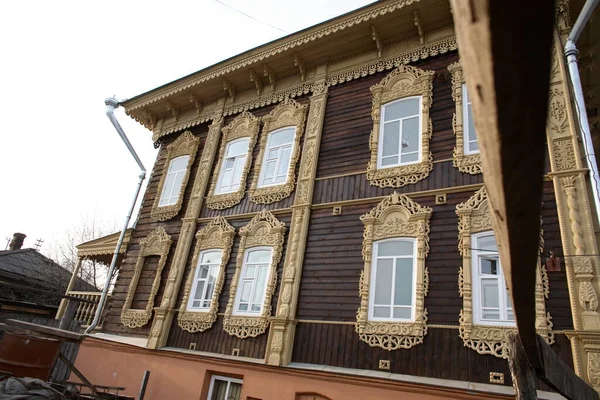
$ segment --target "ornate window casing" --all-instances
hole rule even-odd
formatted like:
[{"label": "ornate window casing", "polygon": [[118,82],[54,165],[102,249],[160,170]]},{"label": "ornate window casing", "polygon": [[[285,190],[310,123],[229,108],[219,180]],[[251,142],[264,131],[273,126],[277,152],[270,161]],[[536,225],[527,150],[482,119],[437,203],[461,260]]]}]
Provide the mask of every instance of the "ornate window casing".
[{"label": "ornate window casing", "polygon": [[[162,273],[172,242],[171,237],[167,234],[163,228],[159,226],[144,239],[140,241],[140,249],[137,261],[134,270],[134,274],[131,280],[121,314],[121,320],[124,325],[130,328],[137,328],[142,327],[148,323],[152,315],[154,300],[159,288]],[[158,266],[145,309],[132,309],[131,307],[145,260],[149,256],[160,256]]]},{"label": "ornate window casing", "polygon": [[[367,178],[372,185],[383,187],[400,187],[418,182],[428,176],[433,167],[433,160],[429,145],[432,133],[432,125],[429,112],[432,102],[432,95],[434,71],[426,71],[410,66],[401,65],[387,76],[378,84],[371,87],[371,91],[373,95],[372,108],[373,129],[371,133],[370,142],[371,157],[367,169]],[[419,148],[419,156],[418,161],[413,163],[382,168],[378,164],[380,149],[383,145],[383,119],[382,107],[391,102],[419,95],[420,101],[420,111],[419,135],[421,142]]]},{"label": "ornate window casing", "polygon": [[[186,131],[167,147],[167,155],[165,164],[158,187],[161,188],[154,201],[151,216],[154,220],[163,221],[170,219],[177,215],[181,209],[183,202],[184,193],[199,144],[200,139],[196,137],[189,131]],[[160,205],[162,197],[163,199],[163,192],[166,188],[167,179],[172,161],[182,156],[188,156],[187,167],[177,193],[177,201],[173,204]]]},{"label": "ornate window casing", "polygon": [[[252,201],[259,204],[268,204],[282,200],[290,196],[295,186],[295,170],[301,151],[301,139],[303,135],[306,118],[307,105],[303,105],[292,99],[287,99],[262,118],[264,125],[259,143],[260,149],[259,154],[254,166],[254,174],[249,192],[249,196]],[[294,136],[287,173],[287,178],[285,182],[266,186],[268,185],[261,186],[261,177],[264,172],[265,163],[267,155],[266,152],[270,134],[287,127],[295,129]]]},{"label": "ornate window casing", "polygon": [[[256,337],[264,333],[268,327],[271,314],[271,300],[275,290],[277,279],[277,266],[282,258],[285,224],[276,219],[270,212],[263,210],[252,219],[247,225],[240,229],[239,233],[241,237],[236,262],[236,270],[232,280],[228,302],[223,322],[224,330],[228,333],[243,339],[249,337]],[[239,315],[234,315],[234,306],[246,252],[254,247],[268,247],[272,248],[269,271],[261,313],[255,316]]]},{"label": "ornate window casing", "polygon": [[[239,203],[245,195],[246,185],[246,181],[252,160],[252,152],[256,142],[260,124],[260,119],[248,112],[242,112],[228,125],[222,128],[222,137],[218,160],[213,175],[209,192],[206,202],[207,207],[220,210],[231,207]],[[217,193],[217,186],[221,172],[224,166],[224,159],[227,146],[230,142],[243,138],[248,138],[249,142],[244,164],[240,178],[239,186],[237,190],[232,192],[222,193]]]},{"label": "ornate window casing", "polygon": [[[508,333],[516,331],[516,326],[495,324],[485,325],[475,323],[473,298],[472,255],[473,246],[471,242],[473,234],[493,230],[486,189],[483,187],[465,202],[457,205],[456,210],[459,220],[459,251],[463,259],[463,264],[459,270],[459,292],[463,300],[463,308],[460,313],[460,322],[459,334],[465,345],[481,354],[490,354],[500,358],[508,358]],[[549,283],[546,271],[538,258],[538,265],[535,292],[536,312],[536,331],[551,345],[554,341],[554,336],[550,314],[546,312],[545,301],[549,293]],[[543,239],[539,245],[543,246]]]},{"label": "ornate window casing", "polygon": [[[230,257],[233,241],[235,234],[235,229],[222,217],[216,217],[196,234],[196,244],[192,261],[192,267],[184,288],[184,293],[178,316],[178,324],[182,329],[192,333],[197,332],[202,332],[210,328],[216,320],[217,316],[219,299],[225,279],[225,269]],[[207,250],[221,250],[221,259],[214,287],[210,306],[208,309],[190,310],[188,306],[196,275],[201,254]]]},{"label": "ornate window casing", "polygon": [[[404,195],[395,192],[391,195],[386,197],[370,212],[359,217],[364,225],[363,244],[362,253],[364,261],[364,269],[361,274],[359,289],[361,301],[357,314],[356,330],[361,340],[373,347],[380,347],[388,351],[404,348],[408,349],[422,342],[427,332],[427,312],[423,301],[428,292],[429,280],[428,272],[425,264],[425,259],[429,251],[430,218],[433,210],[428,207],[423,207]],[[414,312],[414,318],[410,321],[374,321],[369,319],[370,293],[375,288],[371,286],[373,252],[374,242],[391,238],[413,238],[416,242],[416,258],[413,269],[415,277],[415,285],[413,302]]]},{"label": "ornate window casing", "polygon": [[456,107],[452,122],[453,129],[456,139],[456,144],[453,154],[453,165],[462,172],[472,174],[478,174],[482,172],[481,167],[481,158],[478,150],[468,149],[469,136],[468,111],[469,113],[468,105],[463,103],[468,102],[466,90],[466,84],[460,62],[455,62],[447,67],[452,76],[452,96]]}]

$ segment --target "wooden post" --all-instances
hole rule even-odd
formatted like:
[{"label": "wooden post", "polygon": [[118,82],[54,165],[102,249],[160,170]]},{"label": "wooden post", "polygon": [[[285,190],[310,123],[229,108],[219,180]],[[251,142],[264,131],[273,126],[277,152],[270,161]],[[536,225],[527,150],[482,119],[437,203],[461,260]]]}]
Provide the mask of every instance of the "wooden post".
[{"label": "wooden post", "polygon": [[67,304],[66,310],[60,321],[59,328],[65,330],[69,330],[70,325],[75,315],[77,309],[80,302],[76,300],[72,300],[63,299],[63,301],[66,301],[68,305]]},{"label": "wooden post", "polygon": [[[74,269],[66,290],[64,295],[68,295],[70,291],[72,291],[78,276],[81,266],[83,258],[79,257],[76,265]],[[64,313],[66,308],[69,301],[68,299],[62,299],[57,312],[55,319],[62,319]]]}]

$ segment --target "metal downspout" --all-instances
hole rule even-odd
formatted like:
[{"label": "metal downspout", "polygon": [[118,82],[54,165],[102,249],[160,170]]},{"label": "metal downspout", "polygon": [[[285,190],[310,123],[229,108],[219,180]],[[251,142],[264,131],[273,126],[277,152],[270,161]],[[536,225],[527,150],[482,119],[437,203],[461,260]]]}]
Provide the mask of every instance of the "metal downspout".
[{"label": "metal downspout", "polygon": [[594,150],[585,104],[579,71],[577,57],[579,53],[576,47],[575,43],[581,34],[586,24],[600,1],[600,0],[587,0],[572,29],[566,41],[564,52],[566,59],[575,100],[576,112],[581,133],[587,165],[590,170],[590,181],[592,189],[596,215],[596,221],[600,221],[600,176]]},{"label": "metal downspout", "polygon": [[141,170],[136,188],[134,197],[128,212],[112,258],[107,277],[95,314],[93,321],[86,330],[84,334],[89,334],[99,323],[110,285],[110,278],[113,274],[116,267],[118,256],[136,204],[142,184],[146,176],[146,169],[132,146],[114,114],[114,110],[119,107],[119,102],[114,97],[105,99],[106,109],[106,114],[137,163]]}]

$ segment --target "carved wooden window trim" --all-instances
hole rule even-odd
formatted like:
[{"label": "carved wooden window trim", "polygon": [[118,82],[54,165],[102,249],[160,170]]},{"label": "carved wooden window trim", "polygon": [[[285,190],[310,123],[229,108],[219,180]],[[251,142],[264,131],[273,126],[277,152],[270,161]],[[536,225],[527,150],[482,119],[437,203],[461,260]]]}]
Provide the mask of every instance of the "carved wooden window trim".
[{"label": "carved wooden window trim", "polygon": [[[212,327],[217,318],[219,299],[225,279],[225,270],[230,257],[232,247],[235,234],[235,229],[222,217],[216,217],[196,234],[196,244],[192,261],[192,267],[185,285],[183,297],[178,316],[178,324],[182,329],[193,333],[198,332],[202,332]],[[208,310],[188,310],[187,307],[198,265],[200,255],[204,250],[218,249],[222,251],[221,260],[219,271],[215,284],[210,307]]]},{"label": "carved wooden window trim", "polygon": [[[259,130],[260,119],[246,111],[239,115],[228,125],[222,128],[222,138],[220,147],[218,160],[213,175],[209,192],[206,202],[208,208],[220,210],[231,207],[239,203],[245,195],[246,187],[246,181],[252,160],[252,154],[256,141]],[[216,192],[220,172],[223,166],[225,153],[228,143],[241,138],[249,138],[249,143],[245,163],[241,175],[239,189],[233,192],[218,194]]]},{"label": "carved wooden window trim", "polygon": [[[154,220],[163,221],[170,219],[177,215],[181,209],[183,202],[184,193],[187,185],[197,150],[199,146],[200,139],[196,137],[189,131],[185,131],[173,142],[167,146],[167,154],[165,163],[159,184],[159,192],[155,198],[151,212],[151,216]],[[160,206],[160,201],[164,187],[171,161],[178,157],[189,155],[186,172],[179,191],[177,203],[170,205]]]},{"label": "carved wooden window trim", "polygon": [[[172,242],[171,237],[167,234],[163,228],[159,226],[144,239],[140,241],[140,249],[134,270],[134,274],[131,280],[121,314],[121,320],[124,325],[130,328],[138,328],[147,324],[152,316],[154,301],[156,295],[160,284],[162,271],[165,265],[166,261]],[[149,256],[160,256],[158,266],[145,309],[132,309],[131,307],[145,260]]]},{"label": "carved wooden window trim", "polygon": [[[430,117],[430,109],[432,102],[432,96],[434,71],[426,71],[411,66],[401,65],[384,78],[381,82],[371,87],[371,91],[373,95],[372,108],[373,129],[371,133],[370,144],[371,157],[367,169],[367,178],[372,185],[383,187],[400,187],[418,182],[428,176],[433,167],[433,160],[429,145],[432,134],[432,125]],[[420,161],[416,163],[385,168],[378,168],[378,160],[379,144],[382,126],[381,120],[382,116],[382,106],[393,101],[412,96],[421,96],[421,117],[420,126],[421,148]]]},{"label": "carved wooden window trim", "polygon": [[453,153],[453,165],[462,172],[472,174],[478,174],[482,172],[481,165],[481,157],[479,153],[466,154],[465,150],[464,121],[465,110],[463,106],[463,88],[466,83],[464,77],[460,62],[455,62],[447,67],[452,76],[452,97],[455,103],[456,108],[453,117],[452,123],[453,129],[456,139],[456,144]]},{"label": "carved wooden window trim", "polygon": [[[270,212],[263,210],[258,214],[246,225],[240,229],[239,234],[241,238],[236,261],[236,270],[232,279],[229,298],[223,322],[224,330],[231,335],[236,336],[242,339],[249,337],[256,337],[264,333],[268,327],[271,314],[271,300],[276,288],[277,276],[277,267],[282,256],[285,228],[285,224],[276,219]],[[234,315],[233,310],[245,255],[247,249],[263,246],[273,248],[272,252],[269,276],[261,314],[257,316]]]},{"label": "carved wooden window trim", "polygon": [[[361,340],[373,347],[380,347],[388,351],[404,348],[408,349],[422,342],[427,332],[427,311],[424,304],[424,300],[428,292],[429,280],[428,272],[425,263],[425,259],[429,251],[429,237],[430,227],[429,223],[432,212],[431,208],[421,206],[406,196],[395,192],[384,198],[374,209],[360,217],[364,225],[363,244],[362,253],[364,261],[364,269],[361,273],[359,288],[361,303],[357,313],[356,330]],[[373,245],[375,241],[392,238],[416,238],[416,262],[414,270],[416,277],[416,286],[414,302],[414,320],[407,322],[395,321],[391,322],[383,321],[370,321],[368,317],[369,313],[369,300]]]},{"label": "carved wooden window trim", "polygon": [[[284,199],[290,196],[295,186],[295,175],[296,165],[300,156],[301,150],[301,139],[303,135],[306,118],[307,105],[303,105],[292,99],[287,99],[280,104],[267,115],[261,118],[264,123],[259,144],[260,148],[258,157],[255,163],[254,173],[249,192],[249,196],[252,201],[258,204],[270,204]],[[295,132],[287,179],[285,183],[275,185],[271,186],[259,187],[259,181],[262,171],[262,165],[264,161],[269,134],[284,127],[295,127]]]},{"label": "carved wooden window trim", "polygon": [[[490,354],[500,358],[508,358],[508,351],[507,347],[508,333],[516,331],[516,327],[503,325],[483,325],[474,323],[473,312],[472,267],[472,249],[471,240],[473,234],[492,230],[492,227],[486,189],[483,187],[465,202],[457,205],[456,210],[459,220],[459,251],[463,259],[463,264],[459,270],[459,293],[463,300],[463,308],[460,313],[459,324],[460,322],[459,334],[465,345],[481,354]],[[549,293],[549,282],[545,268],[538,258],[538,265],[535,292],[536,312],[536,331],[551,345],[554,341],[554,336],[550,314],[546,312],[545,301]]]}]

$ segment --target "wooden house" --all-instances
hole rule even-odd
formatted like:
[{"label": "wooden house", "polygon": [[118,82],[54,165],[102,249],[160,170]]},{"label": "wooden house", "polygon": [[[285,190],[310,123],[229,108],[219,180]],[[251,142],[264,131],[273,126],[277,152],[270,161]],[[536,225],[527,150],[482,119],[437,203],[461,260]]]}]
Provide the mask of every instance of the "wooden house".
[{"label": "wooden house", "polygon": [[[515,326],[493,234],[474,126],[457,46],[448,0],[383,0],[252,50],[123,102],[127,114],[152,131],[152,142],[161,147],[101,330],[83,341],[75,364],[92,381],[137,392],[144,370],[151,371],[147,394],[150,398],[207,399],[441,399],[510,398],[513,393],[507,359],[506,337]],[[575,372],[600,390],[600,325],[597,244],[585,164],[579,142],[561,43],[569,27],[568,4],[559,2],[557,13],[547,137],[548,159],[544,184],[540,254],[535,292],[537,331]],[[560,398],[540,383],[540,398]]]}]

